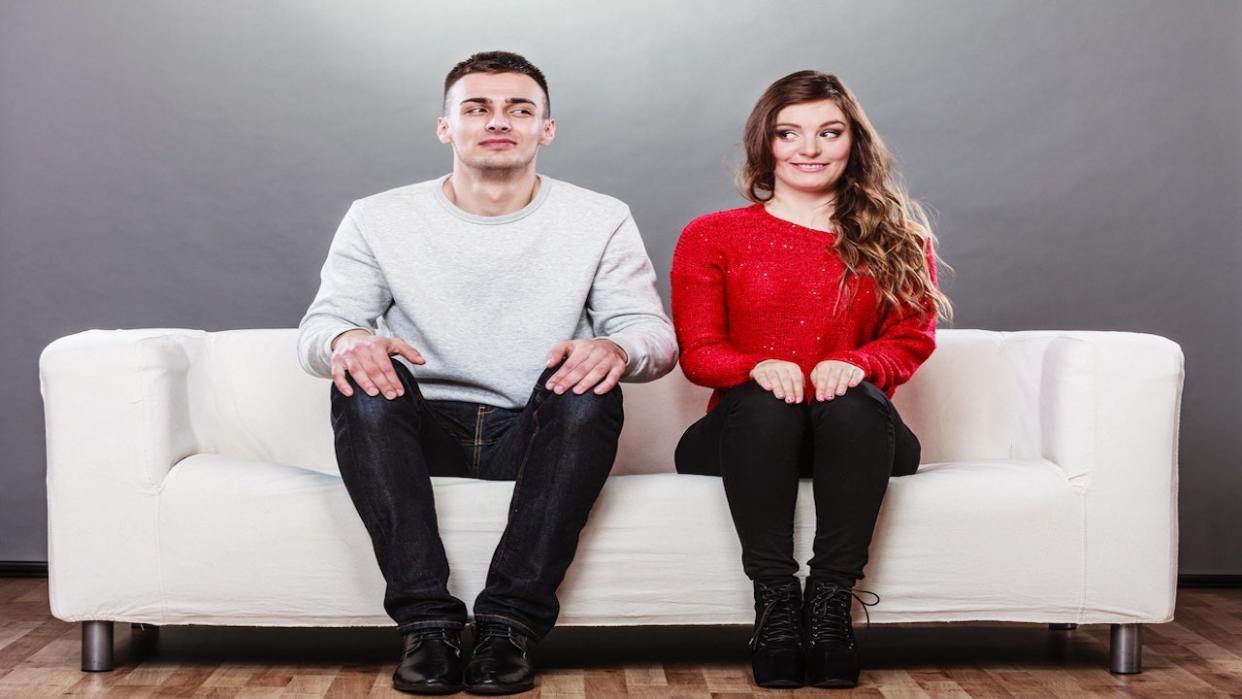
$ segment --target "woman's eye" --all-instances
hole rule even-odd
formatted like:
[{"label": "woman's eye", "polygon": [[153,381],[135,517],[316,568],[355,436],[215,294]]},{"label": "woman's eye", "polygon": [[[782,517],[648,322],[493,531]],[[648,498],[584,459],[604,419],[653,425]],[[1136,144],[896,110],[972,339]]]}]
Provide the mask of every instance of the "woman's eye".
[{"label": "woman's eye", "polygon": [[821,136],[829,136],[834,137],[839,136],[841,132],[837,130],[827,130],[823,132],[822,131]]},{"label": "woman's eye", "polygon": [[796,136],[796,132],[786,130],[777,132],[777,137],[784,140],[788,140]]}]

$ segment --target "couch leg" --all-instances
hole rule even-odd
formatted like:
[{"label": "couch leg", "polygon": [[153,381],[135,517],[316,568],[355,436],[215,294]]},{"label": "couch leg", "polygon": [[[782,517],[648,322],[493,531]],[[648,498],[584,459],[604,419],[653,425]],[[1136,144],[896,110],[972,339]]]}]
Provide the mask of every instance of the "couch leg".
[{"label": "couch leg", "polygon": [[1142,624],[1112,624],[1110,631],[1110,672],[1117,674],[1132,674],[1141,672]]},{"label": "couch leg", "polygon": [[1074,623],[1051,623],[1048,625],[1050,630],[1063,631],[1075,630],[1078,628],[1078,624]]},{"label": "couch leg", "polygon": [[104,672],[113,670],[113,621],[84,621],[82,625],[81,670],[88,672]]}]

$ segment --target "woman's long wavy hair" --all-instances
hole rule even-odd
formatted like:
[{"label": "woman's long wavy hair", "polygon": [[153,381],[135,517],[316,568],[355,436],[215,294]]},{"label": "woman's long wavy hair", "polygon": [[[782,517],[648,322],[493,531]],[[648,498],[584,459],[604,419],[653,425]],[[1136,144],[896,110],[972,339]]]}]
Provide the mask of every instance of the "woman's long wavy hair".
[{"label": "woman's long wavy hair", "polygon": [[758,100],[746,123],[744,140],[746,159],[738,174],[738,185],[744,197],[759,204],[772,198],[775,184],[773,146],[777,116],[785,106],[831,99],[847,117],[852,140],[847,166],[835,187],[835,208],[831,221],[836,232],[834,248],[848,271],[842,276],[838,299],[849,278],[870,274],[876,280],[881,310],[908,308],[952,318],[952,304],[933,281],[925,255],[929,245],[940,269],[948,268],[935,253],[936,240],[923,207],[908,195],[895,170],[892,157],[851,92],[835,75],[809,70],[792,73],[772,83]]}]

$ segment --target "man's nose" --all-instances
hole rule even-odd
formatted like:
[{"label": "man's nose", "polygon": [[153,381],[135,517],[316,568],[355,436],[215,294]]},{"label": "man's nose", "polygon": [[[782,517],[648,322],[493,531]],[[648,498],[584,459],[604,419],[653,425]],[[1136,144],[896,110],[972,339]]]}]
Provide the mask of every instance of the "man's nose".
[{"label": "man's nose", "polygon": [[506,132],[511,129],[507,120],[503,115],[498,113],[488,122],[487,127],[489,131],[496,132]]}]

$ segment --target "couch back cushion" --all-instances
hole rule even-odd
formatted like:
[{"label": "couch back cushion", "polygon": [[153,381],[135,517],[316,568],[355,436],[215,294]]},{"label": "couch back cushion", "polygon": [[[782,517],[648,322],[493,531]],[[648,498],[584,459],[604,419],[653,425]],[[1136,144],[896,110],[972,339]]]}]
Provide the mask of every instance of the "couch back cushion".
[{"label": "couch back cushion", "polygon": [[[1042,360],[1056,334],[1001,333],[976,330],[939,330],[937,350],[909,381],[898,388],[893,399],[901,417],[921,439],[923,463],[969,459],[1038,458],[1040,449],[1039,403],[1048,363]],[[297,329],[259,329],[207,333],[204,357],[190,371],[191,393],[209,418],[198,427],[203,451],[292,465],[330,474],[338,474],[330,418],[330,381],[304,374],[296,359]],[[666,377],[646,384],[623,383],[625,423],[614,474],[672,472],[675,446],[685,428],[702,416],[711,390],[688,383],[678,367]]]}]

